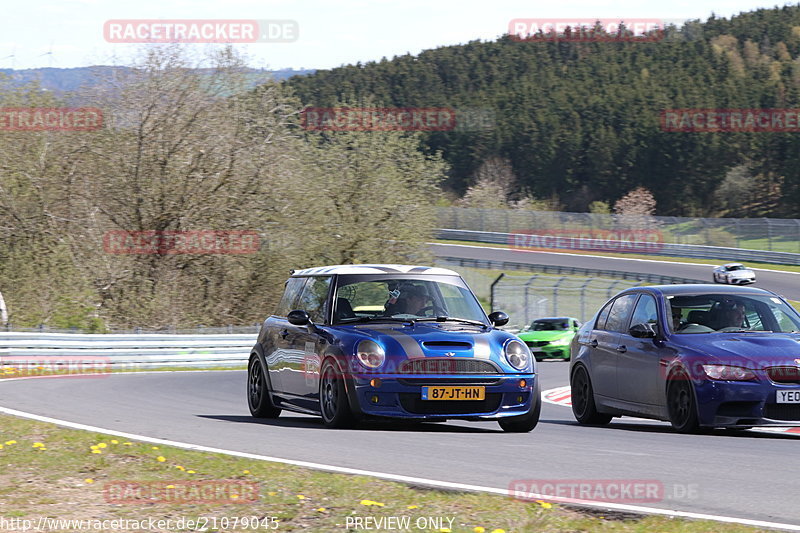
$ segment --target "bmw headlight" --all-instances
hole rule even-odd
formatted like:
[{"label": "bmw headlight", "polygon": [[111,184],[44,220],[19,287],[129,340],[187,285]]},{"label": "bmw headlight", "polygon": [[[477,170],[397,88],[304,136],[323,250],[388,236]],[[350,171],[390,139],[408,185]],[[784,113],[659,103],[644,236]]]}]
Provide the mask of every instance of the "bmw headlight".
[{"label": "bmw headlight", "polygon": [[366,367],[372,369],[380,367],[385,362],[385,351],[379,344],[369,339],[366,339],[359,342],[356,350],[356,354],[360,362]]},{"label": "bmw headlight", "polygon": [[506,359],[511,366],[518,370],[523,370],[528,366],[530,359],[530,353],[527,347],[522,342],[514,340],[510,340],[504,347],[504,354]]},{"label": "bmw headlight", "polygon": [[751,370],[737,366],[710,364],[708,365],[702,365],[703,370],[708,377],[714,380],[739,381],[745,381],[754,379],[755,375]]}]

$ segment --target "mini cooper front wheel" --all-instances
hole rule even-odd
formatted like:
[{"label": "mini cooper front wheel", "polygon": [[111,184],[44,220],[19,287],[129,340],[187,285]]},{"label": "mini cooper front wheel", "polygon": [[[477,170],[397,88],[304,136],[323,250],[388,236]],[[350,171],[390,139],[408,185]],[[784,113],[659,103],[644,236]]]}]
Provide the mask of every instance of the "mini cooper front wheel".
[{"label": "mini cooper front wheel", "polygon": [[252,356],[248,368],[248,405],[252,416],[259,418],[278,418],[281,412],[281,409],[274,407],[271,402],[268,382],[260,362],[257,356]]},{"label": "mini cooper front wheel", "polygon": [[344,376],[333,361],[329,359],[325,361],[321,369],[319,398],[321,415],[324,425],[329,428],[345,428],[354,426],[355,418],[350,409],[344,383]]},{"label": "mini cooper front wheel", "polygon": [[540,419],[541,403],[541,397],[538,386],[534,390],[534,396],[531,408],[526,414],[518,416],[499,419],[498,423],[505,432],[530,432],[536,427]]}]

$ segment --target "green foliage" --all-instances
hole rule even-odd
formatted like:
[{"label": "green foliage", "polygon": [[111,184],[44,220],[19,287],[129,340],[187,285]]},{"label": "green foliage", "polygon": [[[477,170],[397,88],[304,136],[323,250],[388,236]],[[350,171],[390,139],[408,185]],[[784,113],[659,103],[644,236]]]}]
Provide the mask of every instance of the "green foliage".
[{"label": "green foliage", "polygon": [[383,61],[340,67],[287,81],[305,105],[332,106],[344,98],[371,98],[385,106],[420,107],[485,108],[495,115],[495,128],[487,130],[436,132],[424,134],[426,150],[442,152],[451,169],[446,185],[462,195],[477,182],[476,170],[494,157],[510,160],[517,188],[538,199],[557,195],[568,211],[585,211],[594,200],[612,204],[629,191],[641,186],[654,193],[659,215],[710,216],[731,210],[716,195],[729,170],[748,162],[754,175],[767,176],[774,190],[770,201],[753,210],[760,216],[800,216],[800,148],[797,133],[681,133],[661,131],[661,110],[688,108],[800,108],[800,6],[761,9],[728,19],[713,17],[704,23],[692,22],[658,42],[521,42],[506,36],[492,42],[476,41],[456,46],[448,46]]}]

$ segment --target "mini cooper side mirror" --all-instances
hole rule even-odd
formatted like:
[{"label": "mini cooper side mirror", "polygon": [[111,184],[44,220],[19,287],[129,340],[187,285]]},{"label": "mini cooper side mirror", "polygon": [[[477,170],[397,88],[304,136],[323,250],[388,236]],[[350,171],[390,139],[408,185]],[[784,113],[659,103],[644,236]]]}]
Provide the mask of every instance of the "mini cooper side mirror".
[{"label": "mini cooper side mirror", "polygon": [[301,326],[309,324],[311,322],[309,314],[303,310],[294,310],[289,312],[287,318],[292,325]]},{"label": "mini cooper side mirror", "polygon": [[656,337],[656,333],[654,329],[652,324],[648,323],[640,323],[632,326],[629,330],[629,334],[634,337],[639,338],[652,338]]},{"label": "mini cooper side mirror", "polygon": [[495,311],[488,315],[488,317],[494,326],[498,327],[507,324],[509,320],[509,318],[507,314],[501,311]]}]

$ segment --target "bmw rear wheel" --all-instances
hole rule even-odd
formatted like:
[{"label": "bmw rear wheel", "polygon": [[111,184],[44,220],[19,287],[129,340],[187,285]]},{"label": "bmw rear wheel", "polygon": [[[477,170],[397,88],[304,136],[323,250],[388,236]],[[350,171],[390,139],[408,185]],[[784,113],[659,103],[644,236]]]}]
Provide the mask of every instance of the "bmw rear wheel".
[{"label": "bmw rear wheel", "polygon": [[248,405],[252,416],[259,418],[278,418],[282,410],[272,405],[268,383],[261,364],[257,356],[251,356],[248,368]]},{"label": "bmw rear wheel", "polygon": [[668,383],[667,392],[667,406],[669,419],[674,429],[681,433],[697,433],[700,429],[696,404],[693,392],[693,387],[687,374],[683,372],[678,372],[672,376]]},{"label": "bmw rear wheel", "polygon": [[344,428],[351,427],[356,421],[350,409],[344,383],[344,378],[337,366],[332,360],[326,360],[321,369],[319,398],[320,402],[320,410],[324,425],[329,428]]},{"label": "bmw rear wheel", "polygon": [[595,404],[591,382],[589,375],[583,365],[578,365],[572,375],[571,382],[571,398],[573,414],[578,422],[585,425],[604,425],[609,423],[613,417],[609,415],[598,412]]}]

